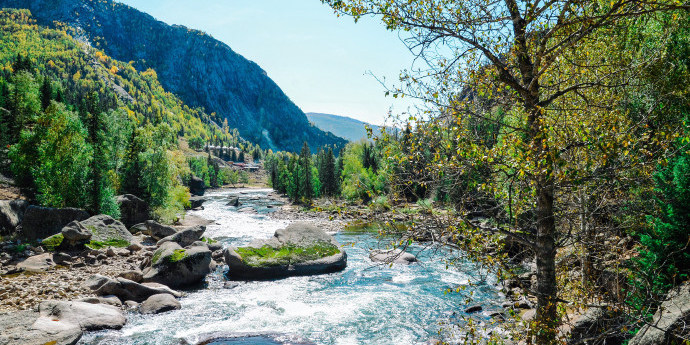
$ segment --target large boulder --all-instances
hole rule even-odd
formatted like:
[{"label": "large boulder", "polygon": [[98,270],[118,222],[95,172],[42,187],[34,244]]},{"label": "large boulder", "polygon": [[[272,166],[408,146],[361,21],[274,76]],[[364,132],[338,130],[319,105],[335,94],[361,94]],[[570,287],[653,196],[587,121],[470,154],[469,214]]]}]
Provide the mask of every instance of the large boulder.
[{"label": "large boulder", "polygon": [[380,262],[388,264],[394,263],[395,264],[404,264],[408,265],[418,261],[415,255],[406,252],[399,249],[392,249],[388,250],[375,250],[371,251],[369,256],[372,261],[376,262]]},{"label": "large boulder", "polygon": [[121,214],[120,219],[128,229],[137,224],[142,223],[149,219],[150,215],[150,209],[148,204],[144,201],[136,196],[129,194],[125,194],[116,197],[117,202],[120,206],[120,210]]},{"label": "large boulder", "polygon": [[48,253],[32,256],[24,260],[16,265],[16,267],[24,270],[30,272],[44,272],[56,266],[55,262],[53,261],[52,254]]},{"label": "large boulder", "polygon": [[22,224],[23,235],[29,239],[41,239],[49,237],[60,232],[62,228],[73,221],[81,221],[89,218],[89,214],[85,210],[70,208],[60,209],[35,206],[29,206],[25,212]]},{"label": "large boulder", "polygon": [[310,275],[331,273],[343,270],[347,263],[347,256],[335,239],[330,235],[308,223],[300,222],[289,225],[287,228],[278,230],[271,239],[254,241],[244,248],[229,247],[224,252],[225,263],[229,266],[228,276],[253,279],[271,279],[301,275]]},{"label": "large boulder", "polygon": [[205,192],[205,181],[195,176],[192,176],[189,182],[188,186],[191,194],[197,196],[203,196]]},{"label": "large boulder", "polygon": [[13,345],[17,344],[28,345],[43,345],[47,344],[62,345],[74,345],[81,339],[83,332],[78,325],[61,323],[58,325],[47,324],[43,323],[39,324],[34,324],[39,317],[39,313],[35,311],[22,311],[12,313],[0,314],[0,345]]},{"label": "large boulder", "polygon": [[12,233],[21,223],[27,208],[28,208],[28,203],[23,200],[0,200],[0,235],[7,235]]},{"label": "large boulder", "polygon": [[206,246],[200,245],[196,245],[185,248],[174,242],[165,242],[153,254],[151,265],[143,270],[144,277],[143,278],[145,282],[152,282],[159,283],[173,287],[185,286],[197,283],[203,280],[207,274],[211,272],[212,257],[212,253]]},{"label": "large boulder", "polygon": [[690,282],[687,282],[682,285],[670,291],[661,305],[655,314],[651,323],[641,328],[634,338],[630,340],[629,345],[643,345],[684,343],[684,339],[688,339],[690,335],[690,303]]},{"label": "large boulder", "polygon": [[110,305],[71,301],[45,301],[40,303],[39,308],[39,316],[32,328],[43,329],[61,329],[77,327],[82,331],[95,331],[107,329],[120,329],[126,324],[126,319],[122,311],[118,308]]},{"label": "large boulder", "polygon": [[81,223],[77,221],[73,221],[61,229],[61,233],[63,236],[62,246],[73,248],[85,243],[89,242],[93,235],[91,231],[88,229]]},{"label": "large boulder", "polygon": [[146,231],[141,231],[146,235],[150,236],[157,240],[170,236],[178,232],[172,227],[160,224],[158,222],[151,220],[145,221]]},{"label": "large boulder", "polygon": [[99,275],[93,275],[85,282],[85,286],[93,291],[96,295],[103,296],[113,295],[124,301],[130,300],[140,302],[144,301],[151,296],[159,294],[169,294],[175,297],[181,297],[182,294],[169,288],[169,287],[157,284],[156,285],[142,284],[120,277],[113,279]]},{"label": "large boulder", "polygon": [[170,294],[158,294],[150,297],[139,306],[141,314],[157,314],[165,312],[174,310],[178,310],[181,308],[181,304]]},{"label": "large boulder", "polygon": [[200,225],[198,225],[193,227],[183,230],[172,235],[166,237],[162,239],[157,242],[157,246],[159,246],[166,242],[174,242],[178,244],[183,247],[188,246],[201,239],[207,227]]},{"label": "large boulder", "polygon": [[124,224],[107,215],[97,215],[80,222],[84,227],[91,231],[92,235],[92,240],[104,242],[110,240],[123,240],[132,243],[135,237],[128,231]]}]

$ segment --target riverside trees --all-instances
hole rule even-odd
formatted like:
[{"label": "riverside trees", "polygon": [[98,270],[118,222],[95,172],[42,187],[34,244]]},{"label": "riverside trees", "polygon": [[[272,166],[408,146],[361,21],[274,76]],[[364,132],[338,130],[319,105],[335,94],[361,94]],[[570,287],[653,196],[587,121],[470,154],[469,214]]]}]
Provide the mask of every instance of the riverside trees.
[{"label": "riverside trees", "polygon": [[[655,163],[666,153],[680,122],[660,117],[654,112],[632,112],[627,106],[626,90],[640,80],[635,77],[662,56],[652,51],[641,57],[628,50],[623,36],[636,34],[628,30],[662,14],[684,17],[687,4],[674,1],[642,1],[630,0],[596,1],[557,0],[551,1],[459,1],[437,0],[413,1],[387,0],[323,0],[339,14],[353,16],[356,20],[368,15],[379,16],[389,30],[401,30],[404,41],[425,65],[418,69],[401,75],[401,85],[389,92],[428,101],[430,121],[418,121],[416,128],[420,135],[416,143],[393,154],[392,160],[422,162],[426,176],[443,177],[463,200],[459,204],[465,215],[479,212],[503,218],[503,222],[489,226],[469,219],[449,227],[462,238],[475,238],[474,233],[500,234],[529,248],[536,255],[537,281],[537,315],[529,339],[539,344],[555,344],[560,321],[558,305],[564,301],[559,293],[556,265],[557,249],[569,241],[582,240],[584,252],[592,249],[598,228],[590,220],[609,200],[617,200],[635,178],[648,178]],[[471,199],[488,194],[493,202],[481,205]],[[581,221],[569,222],[571,215],[582,215]],[[668,31],[661,30],[660,40],[668,39]],[[401,181],[408,186],[416,181]]]}]

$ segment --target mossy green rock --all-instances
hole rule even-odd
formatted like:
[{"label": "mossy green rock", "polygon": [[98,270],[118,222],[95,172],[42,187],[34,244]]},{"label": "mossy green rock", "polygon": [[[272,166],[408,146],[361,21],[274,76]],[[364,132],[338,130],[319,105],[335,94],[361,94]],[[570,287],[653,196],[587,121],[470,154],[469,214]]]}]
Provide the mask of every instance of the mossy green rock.
[{"label": "mossy green rock", "polygon": [[205,246],[192,246],[185,248],[174,242],[165,242],[153,253],[151,265],[143,270],[143,281],[163,284],[172,287],[184,286],[194,284],[202,281],[211,270],[211,262],[212,264],[211,251]]},{"label": "mossy green rock", "polygon": [[225,250],[224,256],[229,267],[228,276],[247,279],[271,279],[302,275],[311,275],[331,273],[343,270],[347,263],[347,256],[335,239],[323,231],[308,223],[293,223],[286,228],[277,231],[272,239],[251,242],[249,246],[240,248],[232,247]]}]

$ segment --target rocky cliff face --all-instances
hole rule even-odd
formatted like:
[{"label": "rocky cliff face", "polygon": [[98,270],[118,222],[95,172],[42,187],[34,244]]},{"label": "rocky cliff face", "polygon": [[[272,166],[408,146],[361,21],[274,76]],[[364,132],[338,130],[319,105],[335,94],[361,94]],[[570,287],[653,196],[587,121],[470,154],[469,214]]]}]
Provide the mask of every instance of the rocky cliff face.
[{"label": "rocky cliff face", "polygon": [[222,118],[227,118],[230,126],[237,128],[245,139],[258,143],[267,148],[299,151],[303,141],[307,141],[313,149],[326,144],[344,145],[345,141],[310,125],[305,115],[266,74],[259,66],[236,53],[227,45],[202,32],[181,26],[171,26],[156,20],[151,16],[128,6],[108,0],[0,0],[0,8],[28,8],[39,23],[48,24],[58,21],[83,29],[85,38],[95,47],[103,50],[113,58],[124,61],[132,61],[138,70],[154,69],[164,87],[177,95],[189,105],[204,107],[208,113],[215,112]]}]

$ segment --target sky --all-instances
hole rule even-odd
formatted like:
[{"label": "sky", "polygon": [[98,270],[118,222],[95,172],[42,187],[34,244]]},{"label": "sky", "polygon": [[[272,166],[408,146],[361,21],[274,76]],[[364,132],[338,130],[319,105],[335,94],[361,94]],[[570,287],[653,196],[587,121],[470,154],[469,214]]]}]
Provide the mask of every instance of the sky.
[{"label": "sky", "polygon": [[118,0],[169,24],[178,24],[203,31],[228,45],[236,52],[260,65],[291,99],[305,112],[315,112],[341,115],[378,125],[383,124],[390,109],[395,113],[403,112],[413,105],[409,100],[385,97],[385,88],[377,79],[384,80],[387,86],[396,85],[401,70],[411,67],[414,58],[395,32],[387,31],[380,21],[374,18],[365,18],[356,23],[349,17],[337,17],[331,8],[316,0]]}]

